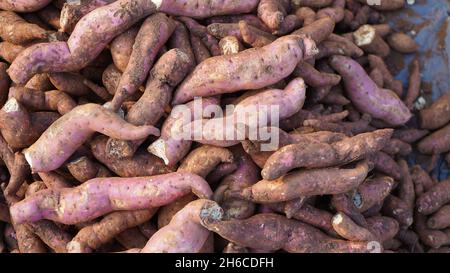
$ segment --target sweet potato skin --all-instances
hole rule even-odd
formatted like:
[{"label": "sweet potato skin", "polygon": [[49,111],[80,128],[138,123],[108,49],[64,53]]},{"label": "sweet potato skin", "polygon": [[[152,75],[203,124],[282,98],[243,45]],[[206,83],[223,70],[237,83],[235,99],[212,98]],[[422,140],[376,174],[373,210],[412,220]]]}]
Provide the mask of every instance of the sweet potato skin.
[{"label": "sweet potato skin", "polygon": [[412,116],[409,110],[399,98],[391,91],[385,89],[381,89],[374,83],[363,69],[358,63],[347,57],[343,56],[334,56],[330,58],[330,63],[338,72],[342,77],[346,88],[347,94],[355,107],[365,112],[370,114],[374,117],[382,120],[392,125],[401,125],[407,122]]},{"label": "sweet potato skin", "polygon": [[367,243],[348,242],[346,241],[333,239],[315,228],[295,220],[291,220],[276,214],[265,213],[258,214],[245,220],[235,220],[212,222],[203,222],[204,226],[230,241],[241,246],[248,247],[265,251],[273,251],[282,249],[288,252],[297,253],[328,253],[351,252],[368,252]]},{"label": "sweet potato skin", "polygon": [[447,124],[450,120],[450,92],[442,96],[437,100],[429,107],[420,111],[419,115],[420,123],[420,127],[424,129],[437,129]]},{"label": "sweet potato skin", "polygon": [[357,187],[366,177],[370,169],[369,165],[366,161],[362,161],[353,169],[326,168],[322,169],[303,170],[290,173],[276,180],[271,181],[265,180],[260,181],[251,187],[245,189],[239,194],[244,198],[255,202],[266,203],[273,203],[287,201],[303,196],[344,193]]},{"label": "sweet potato skin", "polygon": [[[137,127],[127,123],[114,113],[99,105],[95,104],[85,104],[75,108],[52,124],[40,137],[33,145],[26,149],[24,153],[33,171],[33,172],[50,171],[55,169],[62,165],[64,161],[96,131],[102,132],[112,137],[134,140],[143,138],[151,134],[159,134],[159,130],[151,126],[145,126]],[[59,141],[55,141],[53,135],[59,132],[65,132],[59,135]],[[52,156],[57,154],[60,156]]]},{"label": "sweet potato skin", "polygon": [[450,200],[450,180],[445,180],[435,185],[429,190],[420,196],[416,201],[417,211],[422,214],[427,215],[435,212],[444,205]]},{"label": "sweet potato skin", "polygon": [[0,107],[4,107],[3,106],[6,101],[8,97],[8,90],[10,86],[10,80],[8,75],[6,72],[8,66],[6,63],[0,62]]},{"label": "sweet potato skin", "polygon": [[[160,206],[169,203],[178,198],[192,191],[200,197],[205,198],[211,198],[212,192],[208,184],[200,177],[196,175],[187,173],[172,173],[168,174],[149,177],[123,178],[97,178],[89,181],[75,188],[71,188],[48,190],[43,190],[28,198],[11,206],[11,217],[16,223],[33,222],[43,219],[47,219],[66,224],[75,224],[91,220],[115,210],[132,210],[147,209]],[[137,190],[139,193],[139,198],[136,194]],[[86,197],[80,199],[81,195]],[[57,198],[60,202],[55,202]],[[65,210],[61,210],[64,206]]]},{"label": "sweet potato skin", "polygon": [[111,55],[115,66],[122,72],[125,71],[132,53],[133,49],[134,42],[139,30],[139,27],[132,27],[116,37],[111,43],[110,46]]},{"label": "sweet potato skin", "polygon": [[50,0],[43,0],[23,1],[7,0],[3,0],[1,1],[0,2],[0,9],[8,11],[23,12],[33,12],[39,10],[47,5],[52,1]]},{"label": "sweet potato skin", "polygon": [[[314,54],[315,50],[315,43],[308,38],[293,35],[280,38],[271,44],[259,49],[249,49],[241,52],[235,55],[213,57],[198,65],[188,78],[183,81],[176,91],[172,103],[175,105],[187,102],[197,96],[207,97],[214,95],[233,92],[244,89],[258,89],[277,82],[291,73],[294,69],[298,61]],[[206,73],[212,70],[217,71],[214,74]],[[261,67],[265,68],[262,72]]]},{"label": "sweet potato skin", "polygon": [[285,146],[273,154],[267,161],[262,171],[262,175],[264,179],[269,180],[277,179],[292,169],[301,167],[310,168],[317,168],[328,167],[346,164],[364,157],[367,155],[380,150],[390,138],[393,132],[390,128],[385,130],[380,130],[370,133],[361,134],[354,137],[330,144],[323,143],[319,144],[296,144]]},{"label": "sweet potato skin", "polygon": [[202,199],[191,202],[188,204],[173,217],[169,224],[157,231],[150,239],[142,250],[141,253],[196,253],[200,251],[210,235],[210,231],[201,225],[202,221],[214,222],[220,220],[222,216],[222,209],[213,201]]},{"label": "sweet potato skin", "polygon": [[392,190],[394,186],[394,180],[390,177],[384,176],[386,177],[381,177],[367,180],[358,187],[357,191],[358,197],[353,199],[358,200],[355,204],[362,213],[378,203],[382,202],[389,194]]}]

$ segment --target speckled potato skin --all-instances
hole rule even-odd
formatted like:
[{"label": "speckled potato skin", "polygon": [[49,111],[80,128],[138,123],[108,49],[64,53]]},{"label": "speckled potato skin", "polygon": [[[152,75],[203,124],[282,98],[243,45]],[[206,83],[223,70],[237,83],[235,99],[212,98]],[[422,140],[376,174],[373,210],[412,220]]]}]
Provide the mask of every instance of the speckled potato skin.
[{"label": "speckled potato skin", "polygon": [[176,91],[172,103],[175,105],[187,102],[197,96],[207,97],[219,94],[235,92],[246,89],[258,89],[275,83],[289,75],[294,69],[300,60],[307,58],[315,53],[315,43],[308,38],[296,35],[290,35],[278,39],[269,45],[258,49],[249,49],[233,55],[219,56],[211,58],[198,65],[195,69],[182,83]]},{"label": "speckled potato skin", "polygon": [[52,0],[0,0],[0,9],[9,11],[22,12],[33,12],[39,10],[44,7],[48,5],[51,1]]},{"label": "speckled potato skin", "polygon": [[167,174],[148,177],[122,178],[98,178],[90,180],[75,188],[55,189],[44,190],[13,205],[10,210],[12,219],[15,223],[34,222],[42,219],[46,219],[65,224],[73,224],[85,222],[114,211],[121,210],[132,210],[147,209],[164,205],[172,202],[178,198],[192,192],[201,198],[208,198],[212,197],[212,191],[206,181],[199,176],[187,173],[171,173]]},{"label": "speckled potato skin", "polygon": [[425,109],[421,110],[419,115],[421,128],[426,129],[437,129],[447,124],[450,120],[450,92],[442,96],[437,100],[429,107]]},{"label": "speckled potato skin", "polygon": [[382,149],[386,142],[392,137],[393,129],[385,129],[368,133],[360,134],[354,137],[345,139],[341,141],[330,144],[324,143],[310,144],[294,144],[283,147],[272,155],[267,161],[262,171],[263,178],[267,180],[274,180],[284,175],[293,169],[302,167],[311,168],[319,168],[328,167],[346,164],[365,157],[365,156]]},{"label": "speckled potato skin", "polygon": [[262,213],[244,220],[235,220],[211,222],[203,221],[203,224],[210,230],[217,233],[224,238],[232,242],[241,246],[268,251],[284,250],[291,253],[351,253],[370,252],[367,248],[367,242],[352,242],[334,239],[326,235],[319,230],[313,227],[298,221],[289,219],[280,215],[268,213]]},{"label": "speckled potato skin", "polygon": [[328,194],[335,194],[344,193],[359,186],[366,177],[370,169],[369,165],[365,160],[357,164],[355,168],[344,169],[336,168],[330,168],[306,170],[302,170],[290,173],[276,180],[271,181],[265,180],[260,181],[251,187],[242,190],[241,195],[246,199],[261,203],[273,203],[287,201],[303,196],[321,195]]},{"label": "speckled potato skin", "polygon": [[360,197],[360,202],[355,202],[355,204],[360,211],[363,212],[367,210],[377,204],[384,201],[384,200],[389,194],[394,187],[394,181],[391,177],[385,176],[383,177],[375,178],[367,180],[359,186],[357,190],[357,194],[359,195],[358,200]]},{"label": "speckled potato skin", "polygon": [[380,89],[367,74],[361,66],[355,61],[348,57],[335,55],[330,58],[330,65],[341,75],[346,88],[346,92],[349,98],[355,106],[363,112],[370,114],[372,117],[380,119],[394,126],[405,124],[413,116],[405,105],[392,91],[385,89]]},{"label": "speckled potato skin", "polygon": [[222,209],[213,201],[202,199],[187,204],[184,208],[174,215],[170,223],[157,231],[150,239],[140,253],[199,253],[210,235],[210,231],[200,224],[205,220],[213,222],[220,220],[222,216]]},{"label": "speckled potato skin", "polygon": [[432,213],[436,211],[448,202],[450,201],[450,180],[446,180],[438,183],[429,190],[421,195],[416,201],[416,205],[418,212],[423,213],[421,214],[427,215]]},{"label": "speckled potato skin", "polygon": [[116,37],[110,44],[110,50],[114,65],[122,72],[126,70],[133,48],[134,42],[139,30],[138,25],[127,30]]},{"label": "speckled potato skin", "polygon": [[[54,122],[39,138],[35,143],[25,150],[24,154],[33,172],[44,172],[56,169],[62,165],[73,153],[79,147],[96,131],[100,132],[114,138],[133,140],[140,139],[146,137],[150,134],[159,134],[159,130],[151,126],[143,126],[137,127],[126,122],[116,114],[101,106],[101,105],[89,103],[77,107]],[[55,140],[55,135],[59,136]]]},{"label": "speckled potato skin", "polygon": [[168,14],[185,16],[199,19],[206,18],[214,16],[223,15],[234,14],[249,13],[256,9],[256,8],[260,0],[230,0],[228,1],[218,0],[163,0],[161,6],[159,10]]}]

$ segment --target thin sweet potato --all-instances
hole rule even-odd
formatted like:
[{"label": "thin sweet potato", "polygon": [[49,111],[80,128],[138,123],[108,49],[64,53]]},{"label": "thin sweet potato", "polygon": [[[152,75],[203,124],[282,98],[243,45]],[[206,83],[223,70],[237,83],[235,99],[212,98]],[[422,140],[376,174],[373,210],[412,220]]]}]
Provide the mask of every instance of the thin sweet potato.
[{"label": "thin sweet potato", "polygon": [[[172,104],[177,105],[191,100],[196,96],[211,96],[219,94],[234,92],[244,89],[258,89],[272,84],[277,82],[292,72],[299,61],[303,59],[307,59],[315,54],[316,50],[314,42],[308,38],[296,35],[281,37],[271,44],[259,49],[249,49],[233,55],[219,56],[211,58],[198,65],[188,78],[181,84],[175,93]],[[213,70],[217,72],[213,74],[207,72]],[[261,71],[262,67],[266,68]]]},{"label": "thin sweet potato", "polygon": [[[26,222],[34,222],[43,219],[47,219],[66,224],[73,224],[91,220],[116,210],[136,210],[162,206],[192,191],[202,198],[210,198],[212,193],[207,182],[197,175],[186,173],[171,173],[169,174],[147,177],[125,178],[99,178],[93,179],[75,188],[51,189],[41,191],[11,206],[11,216],[13,221],[18,224]],[[85,197],[80,199],[81,195]]]},{"label": "thin sweet potato", "polygon": [[404,100],[405,104],[411,109],[412,109],[414,103],[420,95],[421,81],[420,69],[420,65],[418,60],[414,60],[411,66],[409,80],[409,84],[406,96]]}]

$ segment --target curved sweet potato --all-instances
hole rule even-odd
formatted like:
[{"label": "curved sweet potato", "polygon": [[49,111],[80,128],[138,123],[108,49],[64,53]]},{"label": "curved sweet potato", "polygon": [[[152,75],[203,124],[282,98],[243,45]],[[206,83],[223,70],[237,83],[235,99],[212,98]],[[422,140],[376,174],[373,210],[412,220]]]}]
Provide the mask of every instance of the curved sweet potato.
[{"label": "curved sweet potato", "polygon": [[354,106],[363,112],[369,113],[372,117],[380,119],[394,126],[405,124],[412,116],[409,110],[404,104],[393,92],[386,89],[380,89],[367,74],[361,66],[350,58],[343,56],[334,56],[330,58],[330,63],[333,68],[337,70],[342,77],[346,88],[347,94]]},{"label": "curved sweet potato", "polygon": [[[41,172],[50,171],[55,169],[62,165],[64,161],[70,157],[76,149],[82,145],[93,133],[97,131],[119,139],[127,139],[131,140],[140,139],[151,134],[159,135],[159,130],[151,126],[144,126],[136,127],[126,122],[114,113],[99,105],[90,103],[77,107],[53,123],[39,138],[35,143],[25,150],[24,154],[33,172]],[[54,134],[58,134],[59,141],[54,138]]]},{"label": "curved sweet potato", "polygon": [[[198,65],[188,78],[176,90],[172,104],[177,105],[191,100],[196,96],[200,96],[205,97],[220,94],[234,92],[244,89],[258,89],[275,83],[290,74],[300,60],[309,58],[316,53],[315,43],[308,38],[296,35],[290,35],[278,39],[274,42],[262,48],[256,49],[249,49],[234,55],[220,56],[211,58]],[[208,73],[208,71],[217,71],[214,74]]]},{"label": "curved sweet potato", "polygon": [[192,191],[203,199],[212,197],[212,192],[206,181],[197,175],[186,173],[171,173],[169,174],[147,177],[125,178],[99,178],[93,179],[75,188],[54,189],[44,190],[13,205],[10,210],[12,219],[15,223],[34,222],[43,219],[47,219],[66,224],[75,224],[91,220],[116,210],[137,210],[158,207],[171,202]]}]

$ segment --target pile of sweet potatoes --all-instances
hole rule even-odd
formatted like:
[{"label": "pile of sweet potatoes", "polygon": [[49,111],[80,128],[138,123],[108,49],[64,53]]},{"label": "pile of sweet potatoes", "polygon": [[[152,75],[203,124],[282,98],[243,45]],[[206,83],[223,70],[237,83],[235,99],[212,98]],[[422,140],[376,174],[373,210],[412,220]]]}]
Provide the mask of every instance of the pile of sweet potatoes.
[{"label": "pile of sweet potatoes", "polygon": [[[418,54],[419,47],[410,35],[396,31],[386,21],[385,12],[400,10],[407,4],[405,0],[388,1],[342,0],[312,1],[295,0],[189,1],[159,0],[83,0],[77,2],[0,0],[0,252],[22,253],[63,252],[113,252],[136,253],[178,252],[212,253],[309,252],[343,253],[450,252],[450,180],[440,181],[431,174],[443,157],[450,165],[450,92],[420,110],[416,101],[422,95],[419,59],[412,62],[407,86],[395,78],[385,61],[393,53]],[[412,153],[421,153],[424,165],[411,164]],[[212,109],[224,110],[224,116],[212,115]],[[269,137],[259,132],[260,128],[270,132]],[[223,138],[228,132],[235,138]]]}]

